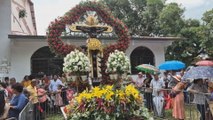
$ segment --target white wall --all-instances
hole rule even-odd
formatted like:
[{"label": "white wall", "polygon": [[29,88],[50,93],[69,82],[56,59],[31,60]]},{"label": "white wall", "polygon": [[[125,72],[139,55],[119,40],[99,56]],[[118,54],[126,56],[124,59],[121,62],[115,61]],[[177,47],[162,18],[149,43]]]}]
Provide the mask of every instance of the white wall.
[{"label": "white wall", "polygon": [[11,17],[11,4],[10,0],[0,0],[0,63],[3,58],[5,58],[9,60],[10,60],[10,40],[8,38],[8,34],[10,33],[11,27],[11,21],[10,23]]},{"label": "white wall", "polygon": [[[12,0],[12,17],[11,21],[12,25],[12,34],[27,35],[37,35],[36,30],[33,24],[32,13],[31,15],[31,10],[30,5],[31,7],[29,0]],[[25,11],[26,9],[26,17],[22,18],[19,18],[19,11],[24,9]]]},{"label": "white wall", "polygon": [[[11,56],[11,72],[10,76],[12,77],[16,77],[18,81],[21,81],[22,80],[24,75],[29,74],[30,74],[31,70],[31,65],[30,61],[31,57],[35,51],[36,51],[40,48],[48,45],[46,40],[44,39],[36,39],[26,38],[22,39],[18,38],[20,39],[12,39]],[[164,50],[166,46],[170,44],[170,41],[166,41],[142,40],[132,40],[130,46],[126,52],[127,56],[131,57],[130,56],[130,55],[134,49],[140,46],[144,46],[148,48],[154,53],[156,66],[165,61]],[[72,41],[72,44],[79,45],[87,44],[85,39],[73,39],[71,40],[64,40],[64,42],[69,43],[69,41]],[[103,40],[103,42],[107,42],[109,43],[114,41]]]},{"label": "white wall", "polygon": [[12,42],[12,46],[11,51],[12,51],[11,58],[12,56],[11,62],[11,66],[10,77],[14,77],[18,80],[16,81],[21,81],[23,79],[24,75],[30,75],[31,69],[31,57],[33,53],[37,50],[42,47],[47,46],[47,42],[43,40],[42,41],[37,39],[38,40],[33,41],[29,40],[19,42],[19,41]]},{"label": "white wall", "polygon": [[172,42],[170,41],[164,40],[158,41],[160,40],[132,40],[130,47],[128,48],[126,52],[127,56],[131,57],[130,56],[131,54],[135,48],[142,46],[149,48],[153,53],[154,54],[155,66],[158,66],[165,61],[165,57],[164,52],[165,54],[165,48]]}]

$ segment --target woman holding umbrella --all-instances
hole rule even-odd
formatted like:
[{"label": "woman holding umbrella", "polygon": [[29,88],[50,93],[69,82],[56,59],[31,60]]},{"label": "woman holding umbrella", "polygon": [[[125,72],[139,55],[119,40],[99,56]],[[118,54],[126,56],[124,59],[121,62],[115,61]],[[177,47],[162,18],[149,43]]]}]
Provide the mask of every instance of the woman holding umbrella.
[{"label": "woman holding umbrella", "polygon": [[184,96],[183,91],[186,86],[187,86],[187,82],[180,82],[173,88],[172,92],[176,95],[175,96],[173,100],[173,113],[172,113],[174,118],[180,120],[184,120],[185,116],[184,103]]},{"label": "woman holding umbrella", "polygon": [[193,84],[186,90],[194,94],[194,98],[193,103],[197,104],[197,108],[201,115],[200,118],[200,120],[205,120],[205,111],[206,105],[205,107],[206,102],[206,98],[205,93],[209,92],[208,91],[207,86],[204,82],[203,79],[195,79],[193,83]]}]

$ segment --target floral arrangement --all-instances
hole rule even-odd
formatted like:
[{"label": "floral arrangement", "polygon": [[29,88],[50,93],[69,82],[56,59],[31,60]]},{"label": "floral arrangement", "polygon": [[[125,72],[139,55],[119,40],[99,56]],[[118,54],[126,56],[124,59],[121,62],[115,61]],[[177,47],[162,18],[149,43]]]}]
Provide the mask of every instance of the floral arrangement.
[{"label": "floral arrangement", "polygon": [[142,98],[139,93],[139,92],[133,85],[129,85],[120,89],[116,89],[112,86],[107,85],[107,86],[93,88],[91,91],[86,90],[75,97],[64,109],[64,111],[67,115],[69,119],[70,120],[119,120],[135,118],[139,118],[145,120],[149,119],[150,117],[147,109],[143,107],[142,102]]},{"label": "floral arrangement", "polygon": [[118,38],[117,42],[114,44],[106,45],[103,49],[103,57],[101,67],[101,72],[103,79],[107,80],[107,76],[109,76],[104,72],[107,68],[106,63],[110,53],[115,50],[125,51],[128,47],[130,42],[130,36],[128,32],[128,29],[124,23],[120,20],[114,17],[108,8],[104,5],[102,3],[93,1],[94,2],[89,1],[85,1],[76,6],[69,11],[63,16],[59,18],[52,22],[51,23],[48,28],[47,35],[47,39],[50,49],[55,53],[60,56],[65,56],[76,49],[80,49],[81,48],[72,44],[67,44],[62,41],[61,35],[62,33],[65,29],[66,25],[70,25],[76,22],[78,22],[81,17],[82,16],[88,11],[95,11],[99,17],[100,17],[102,22],[107,24],[111,26],[112,27],[114,32],[117,34]]},{"label": "floral arrangement", "polygon": [[130,61],[127,56],[125,56],[124,52],[116,50],[112,53],[110,53],[110,54],[107,61],[107,72],[112,73],[117,73],[121,74],[125,73],[129,73],[131,68],[130,63]]},{"label": "floral arrangement", "polygon": [[77,73],[77,75],[81,75],[82,73],[86,73],[90,71],[91,67],[91,65],[89,59],[84,53],[79,51],[80,50],[75,49],[74,51],[70,52],[70,54],[68,54],[64,59],[63,70],[65,73],[69,73],[73,74],[72,73],[76,75]]}]

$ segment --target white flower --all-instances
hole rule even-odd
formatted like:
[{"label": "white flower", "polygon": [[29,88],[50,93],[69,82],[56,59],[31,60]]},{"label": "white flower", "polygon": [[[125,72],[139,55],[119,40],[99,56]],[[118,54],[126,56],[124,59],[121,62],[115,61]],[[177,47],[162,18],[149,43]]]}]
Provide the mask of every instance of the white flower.
[{"label": "white flower", "polygon": [[130,62],[127,56],[125,56],[124,52],[116,50],[112,53],[109,54],[111,55],[109,55],[107,63],[106,62],[107,68],[107,72],[124,72],[122,73],[130,71]]},{"label": "white flower", "polygon": [[89,72],[91,67],[89,59],[85,54],[77,50],[75,50],[73,51],[64,58],[63,70],[65,73],[80,72]]},{"label": "white flower", "polygon": [[78,65],[82,65],[83,64],[82,61],[80,61],[76,64]]}]

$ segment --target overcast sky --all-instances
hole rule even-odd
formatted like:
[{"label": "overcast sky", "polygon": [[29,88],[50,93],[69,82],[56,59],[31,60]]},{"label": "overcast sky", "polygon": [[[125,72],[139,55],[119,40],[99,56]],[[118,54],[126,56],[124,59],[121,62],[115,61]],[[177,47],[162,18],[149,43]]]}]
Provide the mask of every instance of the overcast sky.
[{"label": "overcast sky", "polygon": [[[81,1],[83,0],[32,0],[34,3],[36,19],[38,35],[44,35],[49,24],[52,21],[56,18],[60,16],[63,16],[65,12],[66,12],[69,10]],[[213,8],[213,0],[167,0],[168,4],[170,2],[176,2],[180,4],[185,8],[185,12],[184,14],[185,18],[192,18],[201,19],[202,15],[204,12]]]}]

